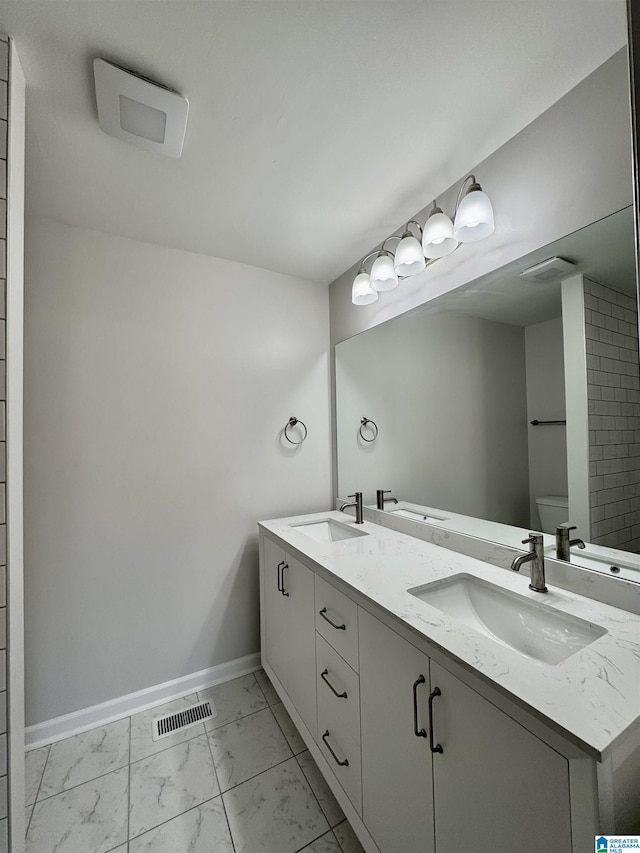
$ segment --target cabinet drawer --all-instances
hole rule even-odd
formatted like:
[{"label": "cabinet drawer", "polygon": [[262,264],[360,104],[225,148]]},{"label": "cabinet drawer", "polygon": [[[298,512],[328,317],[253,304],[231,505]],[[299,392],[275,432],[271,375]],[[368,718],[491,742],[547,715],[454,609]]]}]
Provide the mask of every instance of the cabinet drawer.
[{"label": "cabinet drawer", "polygon": [[360,720],[359,677],[342,658],[320,635],[316,635],[316,661],[318,706],[324,713],[325,722],[340,727],[350,741],[360,745]]},{"label": "cabinet drawer", "polygon": [[359,677],[340,656],[320,635],[316,634],[317,697],[318,701],[318,743],[335,775],[360,815],[362,811],[360,726],[360,710]]},{"label": "cabinet drawer", "polygon": [[315,580],[316,630],[347,662],[357,673],[359,669],[358,650],[357,605],[342,593],[316,575]]}]

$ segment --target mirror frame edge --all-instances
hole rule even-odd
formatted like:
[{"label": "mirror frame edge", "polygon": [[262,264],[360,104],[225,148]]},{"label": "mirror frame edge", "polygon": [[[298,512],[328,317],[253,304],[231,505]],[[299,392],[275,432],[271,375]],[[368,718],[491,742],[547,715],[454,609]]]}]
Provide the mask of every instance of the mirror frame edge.
[{"label": "mirror frame edge", "polygon": [[632,139],[633,200],[634,206],[634,224],[636,267],[636,284],[638,299],[638,307],[640,316],[640,168],[639,158],[640,132],[640,113],[638,109],[638,95],[640,91],[640,0],[627,0],[628,46],[629,90]]}]

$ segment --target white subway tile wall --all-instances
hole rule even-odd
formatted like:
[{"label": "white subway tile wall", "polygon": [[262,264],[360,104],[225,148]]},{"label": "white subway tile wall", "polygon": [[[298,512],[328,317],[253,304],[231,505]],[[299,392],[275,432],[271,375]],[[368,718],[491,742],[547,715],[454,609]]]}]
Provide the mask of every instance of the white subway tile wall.
[{"label": "white subway tile wall", "polygon": [[584,285],[590,465],[591,538],[594,544],[640,552],[640,383],[637,303],[635,297],[585,278]]},{"label": "white subway tile wall", "polygon": [[[8,837],[7,752],[6,745],[7,731],[6,652],[6,547],[5,489],[6,482],[5,403],[6,398],[5,387],[6,364],[5,323],[2,319],[0,335],[0,444],[0,647],[0,721],[0,853],[5,853],[8,849]],[[9,49],[7,37],[0,33],[0,98],[0,314],[1,318],[5,317],[6,263],[7,133],[7,94],[9,74]]]}]

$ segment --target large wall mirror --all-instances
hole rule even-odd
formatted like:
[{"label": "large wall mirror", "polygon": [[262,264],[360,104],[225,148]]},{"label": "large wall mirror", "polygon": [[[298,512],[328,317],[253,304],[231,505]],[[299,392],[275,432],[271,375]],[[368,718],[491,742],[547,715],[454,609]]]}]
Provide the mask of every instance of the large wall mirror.
[{"label": "large wall mirror", "polygon": [[640,582],[640,378],[633,223],[633,209],[628,207],[465,286],[338,344],[335,349],[338,487],[340,497],[363,490],[366,504],[374,504],[377,489],[390,489],[398,503],[385,503],[385,511],[514,545],[521,531],[543,530],[550,554],[556,525],[571,521],[588,547],[572,556],[572,562]]}]

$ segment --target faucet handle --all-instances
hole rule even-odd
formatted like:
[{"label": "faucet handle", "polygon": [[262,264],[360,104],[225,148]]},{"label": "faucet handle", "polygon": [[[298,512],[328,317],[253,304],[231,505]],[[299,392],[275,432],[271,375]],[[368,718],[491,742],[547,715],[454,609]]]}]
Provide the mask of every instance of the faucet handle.
[{"label": "faucet handle", "polygon": [[534,546],[541,544],[543,541],[543,534],[531,532],[526,540],[522,540],[522,544],[530,544]]},{"label": "faucet handle", "polygon": [[569,521],[565,523],[561,524],[556,527],[556,534],[560,533],[563,531],[567,531],[567,533],[572,530],[576,530],[577,529],[576,525],[571,525]]}]

